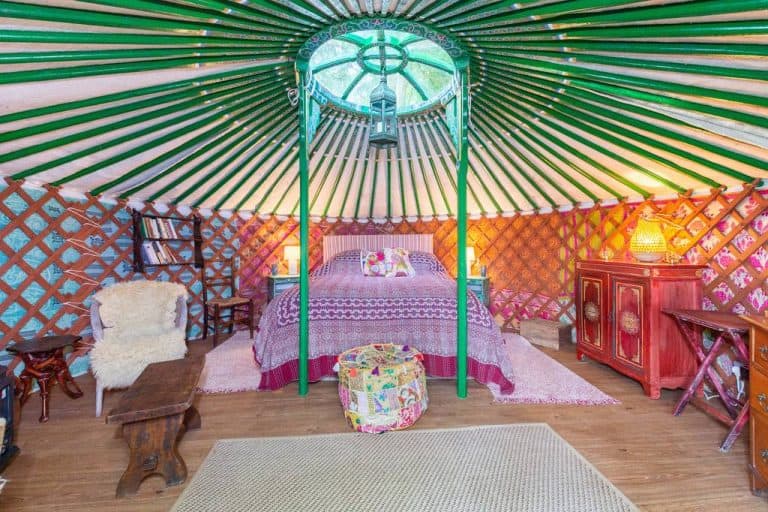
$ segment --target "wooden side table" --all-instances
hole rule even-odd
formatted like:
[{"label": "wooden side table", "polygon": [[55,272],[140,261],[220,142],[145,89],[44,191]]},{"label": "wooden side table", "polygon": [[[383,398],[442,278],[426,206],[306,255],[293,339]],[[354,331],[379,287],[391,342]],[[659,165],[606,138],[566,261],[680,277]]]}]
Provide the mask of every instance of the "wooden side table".
[{"label": "wooden side table", "polygon": [[299,275],[270,275],[268,278],[268,302],[272,300],[284,291],[294,286],[299,284]]},{"label": "wooden side table", "polygon": [[[749,405],[747,401],[740,402],[729,395],[724,388],[713,367],[720,348],[728,341],[736,348],[738,360],[746,370],[749,366],[749,353],[744,336],[749,331],[749,324],[736,314],[723,312],[696,310],[665,310],[666,313],[674,317],[690,348],[696,356],[699,363],[698,371],[675,407],[674,416],[680,415],[687,404],[693,400],[698,407],[731,428],[720,448],[722,452],[728,451],[749,419]],[[695,399],[705,377],[717,391],[728,414],[708,404]],[[696,326],[709,329],[719,333],[708,352],[704,352],[699,333]]]},{"label": "wooden side table", "polygon": [[489,278],[486,276],[472,275],[467,277],[467,288],[477,296],[481,303],[488,307],[490,305],[489,282]]},{"label": "wooden side table", "polygon": [[84,394],[77,385],[70,373],[64,357],[64,348],[79,342],[83,338],[75,335],[62,335],[60,336],[47,336],[18,342],[7,347],[7,350],[20,356],[25,366],[19,378],[20,386],[16,393],[20,395],[20,406],[24,405],[32,391],[32,379],[36,379],[40,388],[42,407],[40,422],[47,422],[49,418],[49,395],[51,386],[58,382],[65,394],[72,398],[79,398]]}]

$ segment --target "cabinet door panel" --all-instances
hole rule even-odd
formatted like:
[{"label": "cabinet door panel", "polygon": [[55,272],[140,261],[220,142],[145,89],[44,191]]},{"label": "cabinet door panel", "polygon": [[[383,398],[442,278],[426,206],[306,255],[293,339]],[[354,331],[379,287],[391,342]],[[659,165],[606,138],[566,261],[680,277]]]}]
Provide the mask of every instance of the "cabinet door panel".
[{"label": "cabinet door panel", "polygon": [[646,353],[644,345],[645,332],[647,328],[644,316],[648,294],[647,285],[640,281],[615,279],[613,284],[614,298],[613,309],[612,336],[614,340],[614,357],[619,361],[633,368],[641,370],[646,366]]},{"label": "cabinet door panel", "polygon": [[578,314],[581,327],[579,331],[580,343],[601,351],[605,350],[607,343],[604,326],[607,320],[606,297],[607,292],[603,275],[580,275],[579,298],[579,307]]},{"label": "cabinet door panel", "polygon": [[768,417],[761,414],[753,414],[750,420],[751,461],[752,471],[755,473],[752,478],[752,487],[753,491],[760,491],[764,492],[768,491],[768,464]]}]

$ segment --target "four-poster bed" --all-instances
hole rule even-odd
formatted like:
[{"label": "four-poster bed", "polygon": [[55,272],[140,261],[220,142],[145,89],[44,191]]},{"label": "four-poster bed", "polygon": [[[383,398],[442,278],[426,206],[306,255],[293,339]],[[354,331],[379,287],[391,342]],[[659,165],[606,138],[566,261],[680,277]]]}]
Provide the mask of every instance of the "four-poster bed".
[{"label": "four-poster bed", "polygon": [[[382,30],[386,28],[407,32],[436,44],[448,54],[453,62],[454,76],[453,86],[449,92],[452,96],[454,136],[457,151],[456,176],[457,262],[456,297],[456,351],[455,355],[457,396],[465,398],[467,393],[468,352],[467,341],[467,278],[466,255],[467,213],[468,130],[469,116],[469,58],[465,50],[451,38],[417,22],[401,23],[393,20],[376,19],[372,20],[351,20],[329,27],[307,40],[298,53],[296,64],[298,91],[299,141],[299,189],[300,251],[301,255],[299,293],[298,373],[299,379],[299,395],[308,394],[309,370],[309,250],[309,147],[313,135],[310,120],[312,111],[310,86],[313,82],[310,58],[321,45],[333,38],[361,30]],[[386,72],[386,62],[382,62],[382,73]],[[363,60],[367,58],[362,51],[359,58]]]},{"label": "four-poster bed", "polygon": [[[338,354],[357,346],[375,343],[394,343],[412,346],[422,353],[427,374],[436,377],[453,377],[457,370],[457,284],[432,253],[432,235],[327,236],[323,241],[324,263],[311,273],[308,309],[309,329],[308,359],[308,382],[335,375],[333,369]],[[254,344],[254,356],[261,369],[260,389],[274,390],[299,379],[299,356],[296,343],[299,329],[300,290],[296,287],[284,292],[266,306]],[[471,292],[466,294],[468,332],[467,374],[489,388],[497,399],[503,400],[515,390],[513,370],[500,330],[489,312]],[[408,249],[415,273],[414,277],[366,277],[361,270],[361,249],[394,245]]]}]

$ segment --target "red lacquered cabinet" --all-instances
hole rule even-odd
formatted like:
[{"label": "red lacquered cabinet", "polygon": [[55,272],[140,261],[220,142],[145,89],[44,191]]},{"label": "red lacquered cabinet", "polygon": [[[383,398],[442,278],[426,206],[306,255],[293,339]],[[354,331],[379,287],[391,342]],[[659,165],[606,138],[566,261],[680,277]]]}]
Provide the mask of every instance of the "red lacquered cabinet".
[{"label": "red lacquered cabinet", "polygon": [[582,260],[576,262],[577,356],[581,361],[586,356],[610,366],[619,372],[640,382],[647,396],[658,400],[662,388],[672,389],[687,386],[697,370],[696,359],[679,330],[673,318],[663,313],[663,309],[700,309],[702,304],[702,270],[706,267],[698,265],[630,262],[607,260]]}]

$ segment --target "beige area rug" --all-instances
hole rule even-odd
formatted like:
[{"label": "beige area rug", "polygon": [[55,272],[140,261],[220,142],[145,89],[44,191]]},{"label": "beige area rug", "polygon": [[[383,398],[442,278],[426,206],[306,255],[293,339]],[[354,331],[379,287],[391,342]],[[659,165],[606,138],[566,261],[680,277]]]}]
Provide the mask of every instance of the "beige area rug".
[{"label": "beige area rug", "polygon": [[172,509],[177,512],[223,511],[319,512],[344,511],[405,512],[515,511],[536,512],[636,511],[636,507],[568,443],[546,424],[531,423],[434,430],[409,430],[375,435],[355,433],[294,437],[281,437],[221,440],[217,442]]}]

